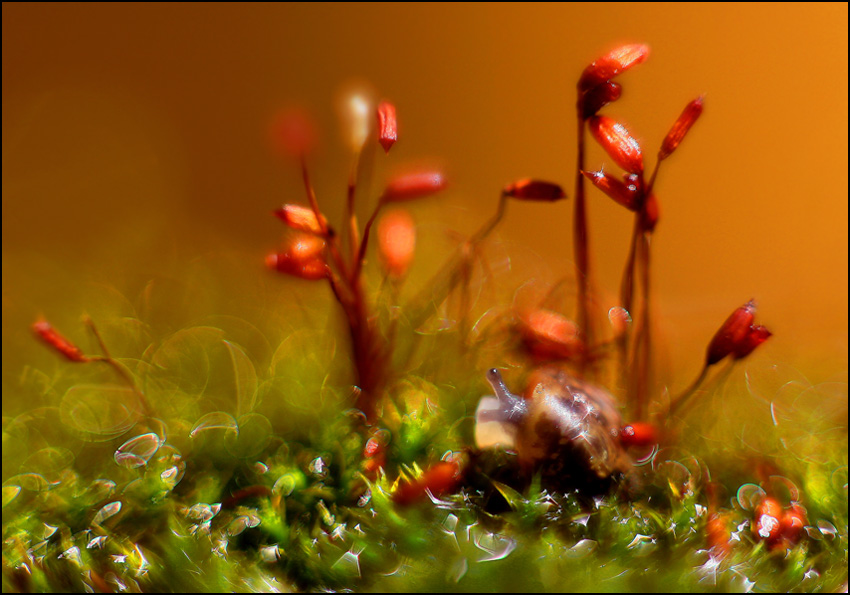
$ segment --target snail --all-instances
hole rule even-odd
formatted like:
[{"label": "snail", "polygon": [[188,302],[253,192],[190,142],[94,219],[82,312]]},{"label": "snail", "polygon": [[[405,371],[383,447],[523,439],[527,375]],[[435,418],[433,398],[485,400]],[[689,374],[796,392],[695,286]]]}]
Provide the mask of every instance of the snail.
[{"label": "snail", "polygon": [[632,469],[632,462],[620,439],[621,418],[613,396],[603,389],[580,379],[556,367],[543,367],[532,372],[526,390],[522,396],[511,393],[504,383],[498,369],[491,369],[486,373],[495,395],[481,398],[476,413],[475,438],[478,448],[487,449],[500,446],[507,450],[515,451],[520,468],[526,476],[539,471],[547,484],[559,488],[594,486],[604,489],[614,481],[627,477]]}]

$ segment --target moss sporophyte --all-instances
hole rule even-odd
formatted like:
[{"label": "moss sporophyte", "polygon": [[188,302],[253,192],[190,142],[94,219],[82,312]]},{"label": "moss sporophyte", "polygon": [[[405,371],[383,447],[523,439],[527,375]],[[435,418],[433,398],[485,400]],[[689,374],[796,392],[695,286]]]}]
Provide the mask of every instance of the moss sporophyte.
[{"label": "moss sporophyte", "polygon": [[[113,377],[70,386],[58,403],[4,421],[3,590],[180,591],[327,589],[428,590],[586,590],[604,584],[609,590],[847,590],[846,424],[843,447],[825,448],[815,436],[827,426],[785,407],[770,391],[817,390],[802,380],[746,370],[748,394],[770,403],[768,428],[742,450],[723,441],[745,431],[734,419],[698,420],[695,411],[710,411],[719,401],[745,398],[728,387],[771,332],[755,322],[754,300],[736,309],[709,340],[698,378],[682,393],[669,396],[657,372],[651,294],[651,243],[659,221],[658,174],[703,113],[703,96],[689,102],[664,139],[651,169],[632,130],[607,113],[624,92],[619,76],[648,59],[648,46],[627,44],[594,61],[579,75],[573,232],[575,299],[566,295],[561,282],[533,299],[518,289],[512,305],[483,303],[496,276],[485,252],[510,203],[567,201],[562,185],[538,179],[520,179],[502,187],[493,216],[460,243],[431,279],[410,293],[421,245],[412,203],[445,191],[448,179],[440,169],[410,170],[388,179],[362,226],[356,214],[378,145],[388,155],[399,139],[396,105],[351,97],[346,134],[353,154],[340,225],[326,217],[311,180],[311,162],[318,135],[306,110],[282,110],[270,128],[275,149],[300,175],[305,198],[272,211],[286,227],[283,245],[264,259],[274,291],[287,292],[297,283],[318,294],[326,283],[343,324],[346,369],[311,386],[304,378],[308,369],[330,369],[335,337],[291,333],[268,359],[257,355],[269,341],[256,324],[241,321],[225,330],[209,323],[178,329],[131,354],[115,358],[91,318],[86,320],[100,354],[87,353],[42,319],[32,325],[36,336],[77,371],[103,367]],[[603,309],[591,265],[587,181],[635,216],[616,304]],[[587,131],[613,162],[588,168]],[[51,444],[40,429],[52,419],[69,436],[66,445]],[[7,474],[6,452],[36,443]],[[230,403],[219,411],[203,407],[213,396]],[[813,429],[789,433],[789,418]],[[724,432],[710,433],[712,424],[735,426]]]}]

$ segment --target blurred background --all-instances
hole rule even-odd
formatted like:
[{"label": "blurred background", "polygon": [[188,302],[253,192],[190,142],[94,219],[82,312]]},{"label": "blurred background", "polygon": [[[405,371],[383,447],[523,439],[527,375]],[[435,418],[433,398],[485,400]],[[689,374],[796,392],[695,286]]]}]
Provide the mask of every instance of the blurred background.
[{"label": "blurred background", "polygon": [[[657,187],[662,213],[653,249],[655,302],[668,362],[695,376],[709,337],[734,309],[753,297],[761,304],[758,317],[775,335],[754,357],[790,363],[814,382],[847,379],[847,4],[568,4],[564,5],[226,4],[3,4],[3,376],[15,376],[37,349],[27,327],[41,314],[72,336],[81,337],[80,313],[95,312],[102,289],[137,296],[152,277],[179,280],[190,262],[228,260],[241,275],[198,290],[229,295],[251,291],[241,280],[268,277],[261,259],[279,243],[280,223],[268,214],[282,203],[304,200],[297,174],[269,150],[267,126],[277,108],[295,102],[309,106],[322,124],[324,145],[312,171],[321,203],[333,221],[341,214],[350,159],[339,132],[336,104],[342,88],[366,84],[397,105],[401,138],[388,157],[378,155],[374,196],[386,174],[408,162],[443,163],[452,185],[441,197],[413,207],[425,233],[470,232],[492,213],[501,187],[521,177],[555,180],[573,194],[576,153],[575,82],[586,64],[620,44],[644,42],[653,50],[648,61],[620,77],[625,94],[605,112],[623,121],[641,141],[650,164],[665,133],[689,100],[706,93],[704,116],[662,170]],[[550,282],[572,272],[571,201],[542,205],[512,204],[498,234],[518,277],[540,275]],[[632,216],[598,192],[589,190],[592,255],[598,287],[615,294],[628,246]],[[594,145],[587,159],[592,169],[611,161]],[[216,302],[221,314],[229,314],[227,298]]]}]

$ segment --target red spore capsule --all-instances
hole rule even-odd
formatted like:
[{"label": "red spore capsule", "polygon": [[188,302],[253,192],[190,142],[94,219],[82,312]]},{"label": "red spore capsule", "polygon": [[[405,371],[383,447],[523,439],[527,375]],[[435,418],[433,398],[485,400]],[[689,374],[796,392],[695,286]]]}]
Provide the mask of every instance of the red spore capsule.
[{"label": "red spore capsule", "polygon": [[60,354],[70,361],[80,363],[89,361],[89,358],[84,355],[80,349],[60,334],[45,320],[39,320],[32,325],[33,331],[48,345]]},{"label": "red spore capsule", "polygon": [[735,310],[723,324],[712,339],[707,350],[706,365],[713,365],[734,352],[736,348],[740,350],[746,340],[753,322],[756,305],[754,300],[751,300],[743,306]]},{"label": "red spore capsule", "polygon": [[298,108],[288,108],[278,113],[272,123],[270,131],[271,140],[275,149],[286,157],[292,159],[299,159],[310,153],[315,148],[317,137],[313,120],[305,110]]},{"label": "red spore capsule", "polygon": [[323,252],[325,244],[324,240],[315,236],[305,234],[294,238],[288,245],[287,249],[281,253],[272,254],[266,257],[266,264],[268,268],[307,280],[317,280],[327,277],[327,266],[323,256]]},{"label": "red spore capsule", "polygon": [[624,426],[620,432],[620,440],[624,447],[646,447],[654,445],[658,442],[658,435],[655,426],[642,422],[635,422],[628,425]]},{"label": "red spore capsule", "polygon": [[606,55],[592,62],[583,72],[578,82],[578,89],[583,92],[593,88],[632,67],[645,61],[649,53],[649,46],[642,44],[632,44],[619,47]]},{"label": "red spore capsule", "polygon": [[397,140],[398,135],[397,128],[396,109],[394,105],[387,101],[382,101],[377,108],[378,123],[379,131],[378,139],[387,154],[393,145]]},{"label": "red spore capsule", "polygon": [[583,345],[578,335],[578,329],[574,323],[558,313],[543,309],[537,309],[520,316],[519,329],[526,347],[533,356],[539,360],[548,361],[569,358],[582,350]]},{"label": "red spore capsule", "polygon": [[395,210],[384,215],[379,223],[377,231],[378,241],[378,249],[381,263],[389,276],[396,278],[402,278],[406,273],[415,254],[416,234],[415,223],[410,215],[405,210]]},{"label": "red spore capsule", "polygon": [[769,338],[773,334],[765,327],[760,325],[758,326],[751,326],[747,334],[734,348],[734,358],[739,359],[743,358],[750,354],[753,350]]},{"label": "red spore capsule", "polygon": [[319,220],[311,208],[294,204],[287,204],[272,212],[280,219],[291,228],[316,234],[321,234],[327,226],[327,221],[323,215]]},{"label": "red spore capsule", "polygon": [[632,211],[636,211],[638,207],[640,195],[637,184],[629,184],[601,171],[591,172],[582,172],[597,188],[621,205]]},{"label": "red spore capsule", "polygon": [[659,160],[663,160],[673,153],[685,136],[691,127],[700,116],[703,110],[703,95],[689,103],[671,128],[664,140],[658,156]]},{"label": "red spore capsule", "polygon": [[523,179],[508,185],[503,191],[505,195],[519,200],[540,201],[555,201],[566,198],[566,195],[561,187],[556,184],[544,181],[528,179]]},{"label": "red spore capsule", "polygon": [[443,190],[447,184],[442,172],[429,171],[400,176],[393,179],[387,184],[382,198],[382,202],[401,202],[427,196]]},{"label": "red spore capsule", "polygon": [[781,536],[781,520],[783,513],[782,509],[778,502],[773,498],[769,497],[764,497],[755,508],[755,516],[753,529],[757,538],[765,540],[769,542],[774,542]]},{"label": "red spore capsule", "polygon": [[642,174],[644,169],[640,144],[633,138],[625,127],[611,118],[604,116],[594,116],[588,120],[590,132],[612,159],[621,167],[628,172],[636,174]]}]

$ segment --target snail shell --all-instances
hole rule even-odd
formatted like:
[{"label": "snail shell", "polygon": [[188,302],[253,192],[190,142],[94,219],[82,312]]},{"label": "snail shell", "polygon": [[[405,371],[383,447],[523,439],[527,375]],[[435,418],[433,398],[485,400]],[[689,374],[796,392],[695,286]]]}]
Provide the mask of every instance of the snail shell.
[{"label": "snail shell", "polygon": [[496,395],[482,398],[476,413],[476,442],[481,449],[497,446],[516,451],[521,466],[527,470],[541,470],[543,474],[563,485],[576,485],[585,481],[600,480],[627,473],[631,467],[631,462],[619,439],[621,420],[614,398],[605,390],[554,367],[546,367],[533,371],[523,397],[510,393],[504,384],[498,371],[492,368],[487,375]]}]

